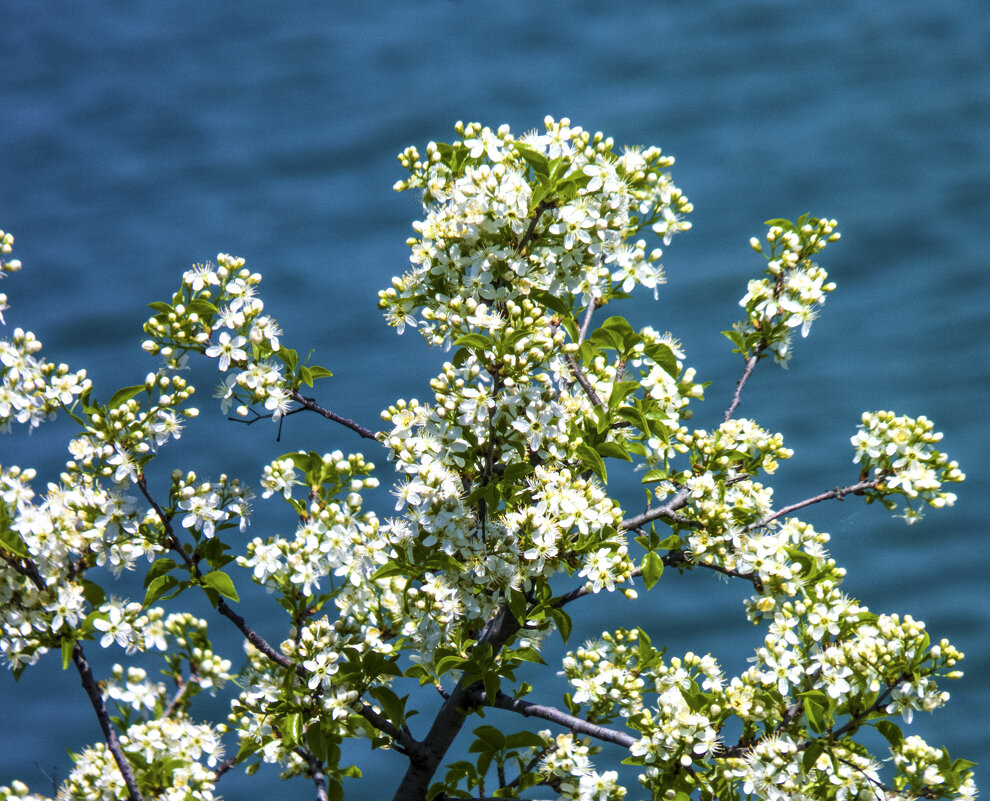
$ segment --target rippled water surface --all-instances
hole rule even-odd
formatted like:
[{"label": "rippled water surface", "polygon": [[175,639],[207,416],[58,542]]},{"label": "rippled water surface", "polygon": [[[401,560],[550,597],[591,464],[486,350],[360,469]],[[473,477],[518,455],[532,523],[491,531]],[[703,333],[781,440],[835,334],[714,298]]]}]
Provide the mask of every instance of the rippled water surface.
[{"label": "rippled water surface", "polygon": [[[787,372],[761,365],[739,411],[784,434],[797,456],[779,471],[775,497],[789,503],[855,478],[848,441],[864,408],[932,416],[968,476],[956,506],[909,528],[857,500],[809,511],[805,518],[833,534],[833,554],[849,569],[848,590],[877,611],[908,611],[967,652],[966,672],[946,710],[917,720],[917,730],[955,755],[983,761],[990,755],[990,609],[988,605],[988,362],[990,215],[990,11],[983,0],[901,0],[894,15],[883,5],[841,1],[817,8],[786,2],[449,2],[168,4],[47,4],[7,0],[0,53],[0,226],[14,233],[25,270],[3,285],[12,305],[6,321],[36,331],[50,359],[88,367],[100,394],[139,381],[155,365],[138,350],[146,302],[170,296],[186,266],[224,251],[240,255],[265,275],[264,296],[292,345],[337,373],[320,393],[327,406],[374,426],[378,410],[396,397],[423,396],[443,354],[428,352],[414,334],[399,339],[378,316],[375,293],[406,265],[405,239],[418,212],[415,198],[390,191],[401,174],[394,155],[406,145],[451,138],[457,118],[530,130],[549,113],[631,144],[657,144],[677,157],[674,179],[695,203],[694,230],[676,239],[664,255],[670,285],[631,306],[634,320],[676,333],[710,390],[698,426],[717,422],[739,371],[718,331],[737,320],[737,300],[760,263],[746,245],[766,218],[810,213],[838,218],[844,237],[821,258],[839,287]],[[100,736],[77,681],[52,655],[19,681],[0,677],[0,785],[20,776],[41,792],[53,767],[61,777],[71,768],[64,752]],[[709,649],[737,671],[757,643],[742,614],[742,590],[707,576],[671,576],[635,609],[673,652]],[[346,430],[292,417],[279,444],[269,429],[225,426],[215,417],[162,461],[256,479],[265,460],[292,448],[359,448]],[[65,460],[65,428],[0,440],[0,463],[34,464],[50,478]],[[371,766],[374,780],[349,787],[348,798],[378,799],[390,791],[403,758],[359,747],[350,756]],[[286,797],[290,790],[264,770],[257,785],[234,772],[219,785],[225,798]],[[629,622],[629,606],[600,604],[580,613],[580,638]],[[291,520],[262,509],[254,533],[291,530]],[[278,638],[277,609],[262,596],[259,629]],[[237,643],[205,605],[200,611],[236,660]]]}]

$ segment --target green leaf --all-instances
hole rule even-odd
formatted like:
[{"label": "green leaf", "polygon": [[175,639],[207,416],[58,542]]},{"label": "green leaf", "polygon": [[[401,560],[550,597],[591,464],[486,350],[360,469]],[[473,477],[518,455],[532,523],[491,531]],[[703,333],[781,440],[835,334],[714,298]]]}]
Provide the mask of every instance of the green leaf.
[{"label": "green leaf", "polygon": [[561,298],[544,290],[534,289],[529,292],[529,298],[540,305],[557,313],[563,318],[568,319],[572,318],[572,312],[568,304]]},{"label": "green leaf", "polygon": [[9,525],[9,521],[0,518],[0,547],[8,551],[18,557],[24,559],[29,559],[30,555],[26,545],[20,537]]},{"label": "green leaf", "polygon": [[528,604],[525,594],[521,591],[517,589],[510,589],[507,599],[507,603],[510,611],[517,622],[521,625],[525,623]]},{"label": "green leaf", "polygon": [[745,345],[745,338],[739,331],[733,330],[726,330],[721,332],[732,344],[736,346],[734,352],[743,352],[746,350]]},{"label": "green leaf", "polygon": [[511,484],[517,483],[523,478],[534,472],[534,466],[526,462],[514,462],[506,465],[501,480],[506,483]]},{"label": "green leaf", "polygon": [[552,608],[550,612],[561,634],[562,639],[565,644],[568,640],[572,629],[572,621],[569,615],[560,608]]},{"label": "green leaf", "polygon": [[477,350],[483,350],[491,348],[492,344],[492,340],[488,337],[477,333],[468,333],[455,340],[454,345],[458,347],[464,347]]},{"label": "green leaf", "polygon": [[648,471],[644,475],[641,481],[642,484],[655,483],[667,479],[669,476],[669,471],[665,469],[654,469]]},{"label": "green leaf", "polygon": [[614,384],[608,399],[608,404],[611,409],[615,408],[631,393],[638,389],[640,386],[639,382],[631,381],[619,381]]},{"label": "green leaf", "polygon": [[899,726],[888,720],[879,720],[874,725],[877,730],[890,744],[892,748],[898,748],[903,740],[903,733]]},{"label": "green leaf", "polygon": [[485,689],[486,695],[490,703],[494,703],[500,689],[501,677],[493,669],[485,673],[482,677],[482,682]]},{"label": "green leaf", "polygon": [[292,747],[301,740],[303,733],[303,723],[301,714],[297,712],[286,715],[281,722],[280,728],[282,736],[288,747]]},{"label": "green leaf", "polygon": [[106,595],[104,589],[98,584],[88,579],[79,580],[83,590],[83,595],[92,608],[97,608],[103,605],[106,600]]},{"label": "green leaf", "polygon": [[538,151],[520,143],[516,143],[515,146],[516,151],[527,163],[532,168],[535,175],[539,178],[548,179],[550,174],[550,164],[547,156]]},{"label": "green leaf", "polygon": [[147,388],[142,384],[123,388],[114,393],[108,404],[108,409],[112,409],[117,407],[134,397]]},{"label": "green leaf", "polygon": [[651,432],[650,424],[637,403],[635,406],[627,406],[621,407],[616,410],[617,415],[637,428],[645,434],[649,435]]},{"label": "green leaf", "polygon": [[672,377],[677,378],[679,374],[676,357],[670,346],[664,343],[653,343],[645,348],[646,354],[651,358]]},{"label": "green leaf", "polygon": [[327,368],[320,366],[309,366],[308,369],[313,380],[317,380],[321,378],[333,377],[333,373]]},{"label": "green leaf", "polygon": [[186,306],[188,312],[199,314],[205,324],[209,325],[212,321],[213,316],[219,314],[219,310],[215,304],[205,298],[201,297],[190,301]]},{"label": "green leaf", "polygon": [[815,732],[820,734],[824,731],[823,720],[823,709],[816,699],[810,698],[805,698],[804,707],[805,714],[811,729]]},{"label": "green leaf", "polygon": [[600,456],[620,459],[631,462],[632,459],[626,448],[619,444],[614,442],[610,442],[606,441],[599,444],[596,449]]},{"label": "green leaf", "polygon": [[396,693],[386,686],[377,686],[368,691],[379,703],[388,720],[398,727],[402,726],[405,720],[405,707],[407,696],[399,698]]},{"label": "green leaf", "polygon": [[498,750],[504,747],[505,737],[502,731],[492,726],[485,725],[476,728],[473,732],[478,739],[469,747],[469,752],[477,753],[483,750],[485,746],[492,750]]},{"label": "green leaf", "polygon": [[241,741],[240,746],[235,761],[238,764],[252,755],[261,749],[263,744],[252,737],[247,737]]},{"label": "green leaf", "polygon": [[803,767],[806,772],[810,771],[825,748],[824,742],[819,739],[812,739],[808,744],[803,755],[802,760]]},{"label": "green leaf", "polygon": [[516,649],[511,649],[505,653],[506,656],[523,661],[528,662],[546,665],[547,664],[543,659],[538,651],[531,647],[523,647]]},{"label": "green leaf", "polygon": [[201,580],[204,586],[212,588],[225,597],[239,603],[239,597],[229,576],[222,571],[216,570],[204,575]]},{"label": "green leaf", "polygon": [[511,734],[505,737],[505,746],[507,749],[518,748],[542,748],[546,745],[541,737],[534,732],[526,731],[519,731]]},{"label": "green leaf", "polygon": [[166,574],[158,577],[149,583],[143,603],[145,609],[164,596],[169,592],[180,585],[180,581],[170,574]]},{"label": "green leaf", "polygon": [[306,732],[306,739],[308,748],[313,755],[318,759],[323,762],[327,761],[329,755],[326,741],[322,729],[319,725],[311,725]]},{"label": "green leaf", "polygon": [[149,569],[144,579],[143,585],[146,589],[150,585],[152,581],[169,572],[177,566],[176,562],[169,558],[162,558],[155,561]]},{"label": "green leaf", "polygon": [[577,454],[581,457],[585,464],[586,468],[591,469],[600,478],[603,483],[607,483],[607,474],[605,464],[599,453],[587,445],[583,443],[577,447]]},{"label": "green leaf", "polygon": [[167,314],[172,311],[173,307],[169,304],[164,302],[157,301],[148,304],[148,307],[160,313]]},{"label": "green leaf", "polygon": [[664,564],[662,558],[654,551],[649,551],[644,558],[641,567],[643,580],[647,590],[649,590],[656,585],[662,575],[664,568]]},{"label": "green leaf", "polygon": [[286,366],[287,373],[291,375],[295,373],[298,362],[298,354],[295,350],[282,347],[279,350],[275,352],[275,356],[281,360]]}]

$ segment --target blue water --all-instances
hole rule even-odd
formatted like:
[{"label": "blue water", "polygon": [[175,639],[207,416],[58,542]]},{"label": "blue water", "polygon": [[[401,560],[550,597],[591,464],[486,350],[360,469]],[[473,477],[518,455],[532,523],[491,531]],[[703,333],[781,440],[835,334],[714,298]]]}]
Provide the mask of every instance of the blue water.
[{"label": "blue water", "polygon": [[[670,282],[658,301],[638,300],[629,313],[639,322],[674,331],[710,388],[698,425],[715,423],[728,402],[738,370],[718,332],[737,319],[736,301],[759,262],[746,246],[765,218],[810,213],[838,218],[844,236],[821,260],[839,286],[787,373],[762,364],[739,411],[782,433],[797,456],[778,473],[777,498],[786,503],[851,480],[849,440],[862,409],[888,408],[933,417],[968,476],[956,506],[910,529],[856,500],[809,511],[805,518],[833,534],[833,553],[849,570],[848,589],[875,610],[909,612],[967,652],[966,678],[952,686],[949,708],[918,720],[916,730],[954,754],[985,762],[990,755],[990,609],[987,578],[990,477],[987,470],[990,300],[990,11],[983,0],[901,0],[895,6],[849,0],[816,7],[789,2],[562,2],[195,3],[51,4],[6,0],[0,49],[0,227],[13,232],[26,270],[3,284],[12,304],[7,321],[36,331],[52,360],[88,367],[101,395],[139,381],[155,365],[138,350],[146,302],[170,295],[188,264],[231,251],[265,274],[264,297],[285,330],[285,341],[337,373],[319,392],[325,405],[374,427],[379,409],[395,397],[424,396],[441,356],[383,326],[375,307],[376,294],[406,263],[405,239],[418,211],[415,198],[390,191],[401,174],[394,155],[406,145],[450,138],[457,118],[530,130],[549,113],[630,144],[657,144],[677,157],[674,178],[696,205],[693,231],[677,238],[664,255]],[[62,673],[53,655],[20,680],[0,676],[0,785],[18,776],[43,792],[47,773],[69,771],[65,750],[96,739],[99,731],[73,674]],[[756,642],[742,615],[740,590],[705,576],[669,576],[660,594],[636,606],[673,651],[710,650],[738,670]],[[267,428],[239,429],[207,415],[162,461],[256,479],[264,462],[287,449],[367,448],[345,430],[292,417],[279,444]],[[64,460],[68,428],[51,427],[0,440],[0,461],[35,465],[50,478]],[[389,795],[404,759],[360,748],[352,753],[376,778],[348,789],[348,799]],[[310,793],[263,771],[254,781],[232,772],[218,786],[227,799]],[[575,638],[628,622],[630,608],[621,604],[581,617]],[[291,530],[291,520],[260,510],[254,534]],[[236,660],[236,641],[205,605],[200,611]],[[268,603],[259,614],[259,628],[277,640],[279,619]],[[91,645],[90,656],[105,671],[106,657]],[[199,388],[209,409],[210,379]]]}]

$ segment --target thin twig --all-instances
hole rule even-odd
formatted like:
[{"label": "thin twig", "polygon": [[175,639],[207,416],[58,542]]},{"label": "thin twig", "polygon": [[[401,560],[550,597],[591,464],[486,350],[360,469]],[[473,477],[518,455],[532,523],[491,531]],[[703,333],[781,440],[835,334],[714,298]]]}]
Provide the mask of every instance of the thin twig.
[{"label": "thin twig", "polygon": [[733,397],[730,405],[723,415],[723,422],[727,422],[732,416],[739,404],[743,388],[749,379],[756,365],[765,346],[760,346],[753,355],[746,360],[746,366],[742,376],[738,379]]},{"label": "thin twig", "polygon": [[862,494],[867,490],[877,488],[889,476],[882,474],[875,479],[861,481],[856,484],[841,488],[836,488],[800,502],[792,504],[777,511],[763,520],[750,524],[742,530],[746,532],[765,526],[771,522],[799,509],[830,499],[841,499],[850,494]]},{"label": "thin twig", "polygon": [[165,718],[170,718],[182,703],[187,692],[193,687],[199,684],[198,672],[194,666],[191,666],[189,679],[185,681],[178,679],[178,690],[161,717]]},{"label": "thin twig", "polygon": [[556,201],[545,199],[539,203],[535,209],[529,225],[522,239],[516,249],[519,254],[525,254],[526,249],[534,237],[538,222],[544,211],[556,206]]},{"label": "thin twig", "polygon": [[220,614],[229,619],[242,633],[247,640],[268,659],[281,667],[294,669],[303,678],[308,678],[309,672],[300,665],[295,665],[292,660],[273,648],[265,639],[258,634],[246,623],[244,618],[229,607],[222,596],[218,601],[217,610]]},{"label": "thin twig", "polygon": [[359,434],[361,437],[378,441],[377,435],[374,432],[347,418],[341,416],[321,406],[313,399],[302,396],[298,391],[292,391],[289,396],[306,409],[316,413],[331,421],[341,424]]},{"label": "thin twig", "polygon": [[591,299],[585,313],[579,333],[577,343],[579,344],[584,341],[590,328],[592,316],[594,312],[598,307],[598,301],[595,299]]},{"label": "thin twig", "polygon": [[576,379],[583,389],[588,397],[595,406],[603,408],[605,405],[581,370],[576,360],[569,352],[566,356],[568,362]]},{"label": "thin twig", "polygon": [[237,759],[236,755],[227,758],[218,766],[214,774],[214,782],[218,780],[224,774],[237,765]]}]

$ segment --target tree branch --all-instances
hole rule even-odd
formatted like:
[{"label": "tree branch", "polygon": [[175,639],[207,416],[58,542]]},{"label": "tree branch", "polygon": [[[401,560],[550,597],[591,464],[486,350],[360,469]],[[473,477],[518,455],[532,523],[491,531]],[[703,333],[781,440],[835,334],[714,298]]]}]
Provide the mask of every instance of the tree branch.
[{"label": "tree branch", "polygon": [[800,502],[784,507],[761,521],[750,524],[742,530],[746,532],[765,526],[771,522],[799,509],[827,500],[836,499],[842,500],[848,494],[862,494],[867,490],[876,488],[888,478],[888,474],[884,473],[873,479],[860,481],[856,484],[841,488],[836,488]]},{"label": "tree branch", "polygon": [[746,367],[741,377],[737,380],[736,387],[731,403],[723,415],[723,422],[727,422],[732,416],[739,404],[743,388],[749,379],[759,359],[762,352],[766,346],[762,345],[757,348],[755,353],[746,360]]},{"label": "tree branch", "polygon": [[82,685],[90,700],[99,721],[108,748],[121,773],[128,791],[130,801],[144,801],[129,762],[124,754],[117,734],[110,720],[105,704],[79,641],[74,641],[72,659],[80,676]]},{"label": "tree branch", "polygon": [[630,748],[639,739],[623,732],[608,728],[577,717],[556,708],[525,701],[499,692],[492,703],[482,688],[476,688],[469,693],[471,700],[478,705],[485,705],[515,712],[526,717],[537,717],[557,724],[574,732],[607,742]]},{"label": "tree branch", "polygon": [[300,757],[305,760],[308,766],[308,774],[314,782],[316,789],[316,793],[317,801],[328,801],[326,779],[323,769],[322,763],[311,753],[300,747],[295,747],[294,752]]},{"label": "tree branch", "polygon": [[[471,696],[475,682],[469,682],[462,676],[441,707],[427,735],[410,758],[410,764],[394,796],[392,801],[420,801],[425,798],[432,779],[441,762],[465,723],[469,710],[473,704]],[[498,613],[489,620],[476,643],[476,649],[483,645],[490,645],[493,655],[498,653],[508,640],[519,631],[520,627],[507,606],[503,605]]]},{"label": "tree branch", "polygon": [[567,353],[566,358],[576,379],[592,403],[597,407],[604,408],[604,404],[586,377],[581,370],[576,360],[572,354]]},{"label": "tree branch", "polygon": [[597,299],[591,299],[587,308],[580,328],[577,342],[579,344],[584,341],[590,328],[592,316],[595,310],[599,307]]},{"label": "tree branch", "polygon": [[178,681],[178,689],[175,695],[169,703],[162,715],[163,719],[171,717],[183,702],[187,692],[194,686],[198,686],[199,682],[198,672],[195,665],[191,665],[189,678],[184,681],[179,676]]},{"label": "tree branch", "polygon": [[537,225],[543,212],[558,205],[555,200],[543,199],[534,210],[533,216],[527,229],[522,239],[515,250],[520,254],[525,254],[525,251],[534,237]]},{"label": "tree branch", "polygon": [[[143,801],[134,773],[123,751],[116,731],[113,726],[98,686],[88,662],[85,657],[81,643],[75,639],[71,656],[80,678],[82,685],[94,709],[108,748],[121,773],[129,793],[129,801]],[[33,561],[29,559],[21,560],[22,570],[4,556],[5,560],[33,583],[40,593],[46,589],[46,584]]]},{"label": "tree branch", "polygon": [[313,399],[302,396],[299,392],[294,390],[290,393],[290,397],[297,402],[304,408],[308,410],[316,413],[331,421],[339,423],[358,433],[361,437],[378,441],[377,435],[372,431],[349,419],[341,416],[321,406]]},{"label": "tree branch", "polygon": [[667,503],[661,506],[647,511],[639,515],[622,521],[620,528],[624,530],[635,529],[655,520],[673,515],[679,510],[687,506],[690,490],[682,487]]}]

